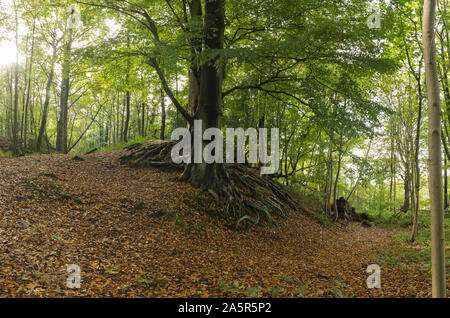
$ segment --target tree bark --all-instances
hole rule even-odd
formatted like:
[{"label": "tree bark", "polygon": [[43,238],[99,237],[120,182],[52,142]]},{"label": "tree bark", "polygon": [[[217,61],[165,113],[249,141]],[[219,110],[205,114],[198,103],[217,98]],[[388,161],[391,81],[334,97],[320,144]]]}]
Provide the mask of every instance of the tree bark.
[{"label": "tree bark", "polygon": [[444,216],[442,192],[442,177],[441,122],[441,105],[436,60],[436,50],[434,34],[435,22],[436,0],[425,0],[423,11],[423,25],[422,30],[427,92],[428,104],[429,127],[428,132],[429,174],[429,184],[431,215],[432,276],[432,294],[433,298],[446,298],[445,254],[444,227]]},{"label": "tree bark", "polygon": [[46,126],[48,114],[49,101],[50,101],[51,86],[53,81],[54,73],[54,65],[52,62],[52,64],[48,80],[47,81],[44,105],[43,108],[41,121],[36,147],[36,151],[39,152],[41,151],[42,142],[44,137]]},{"label": "tree bark", "polygon": [[18,53],[19,49],[18,42],[18,16],[16,4],[14,1],[15,19],[15,33],[16,55],[16,61],[14,69],[14,100],[13,113],[12,136],[13,136],[12,145],[13,154],[14,156],[18,155],[18,88],[18,83],[19,79],[18,75],[19,69],[19,62]]},{"label": "tree bark", "polygon": [[67,153],[67,135],[68,105],[70,86],[70,59],[72,43],[72,29],[68,30],[67,40],[66,44],[64,48],[63,58],[62,75],[61,90],[60,101],[60,111],[57,130],[56,150],[63,153]]},{"label": "tree bark", "polygon": [[126,101],[125,99],[126,105],[126,114],[123,133],[123,138],[124,142],[128,142],[128,136],[130,117],[130,92],[128,89],[126,92]]},{"label": "tree bark", "polygon": [[445,155],[444,158],[444,190],[443,194],[444,198],[444,210],[447,210],[448,208],[448,183],[447,166],[447,160]]},{"label": "tree bark", "polygon": [[[33,22],[32,33],[32,37],[31,52],[28,75],[27,91],[26,98],[25,107],[25,111],[24,118],[25,116],[24,125],[24,148],[26,152],[27,146],[28,122],[28,111],[30,102],[31,88],[31,84],[33,65],[34,58],[35,36],[36,19],[34,18]],[[31,112],[31,116],[33,115]]]},{"label": "tree bark", "polygon": [[165,135],[166,117],[165,98],[164,90],[161,88],[160,92],[161,96],[161,123],[160,136],[160,140],[164,140],[165,139]]},{"label": "tree bark", "polygon": [[[215,63],[220,62],[220,54],[202,63],[200,69],[200,84],[198,108],[195,118],[202,121],[202,134],[206,129],[214,127],[220,128],[220,118],[222,98],[222,91],[223,73],[222,68],[217,68]],[[223,49],[224,41],[225,19],[225,0],[206,0],[204,6],[205,15],[204,20],[203,45],[205,50],[219,50]],[[195,163],[188,165],[183,176],[188,178],[194,187],[201,187],[207,189],[215,189],[219,179],[217,171],[219,164],[215,163],[210,164],[204,163]]]},{"label": "tree bark", "polygon": [[405,166],[405,170],[404,187],[404,202],[400,210],[405,213],[409,210],[410,202],[410,175],[409,166]]}]

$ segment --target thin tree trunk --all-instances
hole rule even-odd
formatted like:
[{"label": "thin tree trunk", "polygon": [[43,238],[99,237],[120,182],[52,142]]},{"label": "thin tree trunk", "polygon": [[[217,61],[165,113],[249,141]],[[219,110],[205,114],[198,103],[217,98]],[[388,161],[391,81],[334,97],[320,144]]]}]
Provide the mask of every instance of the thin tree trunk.
[{"label": "thin tree trunk", "polygon": [[448,208],[448,183],[447,166],[447,159],[445,155],[444,158],[444,190],[443,194],[444,198],[444,210],[447,210]]},{"label": "thin tree trunk", "polygon": [[124,134],[124,142],[128,142],[128,136],[130,117],[130,92],[131,91],[127,90],[126,95],[126,115],[124,129],[123,136]]},{"label": "thin tree trunk", "polygon": [[19,62],[18,53],[19,49],[18,42],[18,21],[17,8],[14,0],[15,20],[15,42],[17,50],[16,51],[16,60],[14,74],[15,81],[14,82],[14,99],[13,116],[12,133],[13,139],[12,143],[13,153],[14,156],[18,155],[18,83],[19,79],[18,75],[19,69]]},{"label": "thin tree trunk", "polygon": [[336,204],[337,200],[337,188],[339,180],[340,171],[341,167],[342,153],[342,151],[343,133],[341,130],[339,145],[338,155],[338,159],[336,175],[334,183],[333,196],[333,202],[335,205],[335,213],[336,211],[335,220],[336,220],[336,222],[339,217],[339,213],[338,213]]},{"label": "thin tree trunk", "polygon": [[146,137],[145,121],[146,117],[146,105],[144,101],[142,104],[142,116],[141,123],[142,133],[142,137]]},{"label": "thin tree trunk", "polygon": [[[25,116],[24,127],[24,144],[25,152],[27,147],[28,119],[28,112],[30,101],[31,89],[31,85],[32,73],[34,56],[35,36],[35,28],[36,24],[35,19],[33,20],[32,37],[31,52],[29,70],[28,77],[27,92],[25,106],[25,111],[24,118]],[[31,115],[32,117],[32,112]]]},{"label": "thin tree trunk", "polygon": [[160,135],[160,139],[163,140],[165,139],[165,134],[166,118],[165,99],[164,89],[163,91],[162,87],[160,91],[161,95],[161,126]]},{"label": "thin tree trunk", "polygon": [[444,217],[442,191],[442,174],[441,126],[441,105],[436,60],[436,50],[434,34],[435,22],[436,0],[425,0],[423,11],[423,48],[425,60],[426,84],[428,100],[428,115],[429,119],[428,140],[429,164],[429,184],[431,216],[432,276],[432,296],[435,298],[446,298],[445,253],[444,228]]},{"label": "thin tree trunk", "polygon": [[41,151],[42,142],[44,138],[46,127],[48,115],[48,111],[50,99],[51,91],[51,86],[53,81],[55,69],[55,65],[57,56],[57,49],[55,43],[53,47],[53,52],[50,71],[46,86],[45,93],[45,98],[42,113],[41,121],[37,140],[36,147],[36,151],[39,152]]},{"label": "thin tree trunk", "polygon": [[56,150],[59,152],[67,153],[67,137],[68,105],[70,86],[70,60],[72,41],[72,29],[68,29],[68,38],[65,46],[63,55],[62,78],[61,86],[60,105],[60,110],[57,133]]}]

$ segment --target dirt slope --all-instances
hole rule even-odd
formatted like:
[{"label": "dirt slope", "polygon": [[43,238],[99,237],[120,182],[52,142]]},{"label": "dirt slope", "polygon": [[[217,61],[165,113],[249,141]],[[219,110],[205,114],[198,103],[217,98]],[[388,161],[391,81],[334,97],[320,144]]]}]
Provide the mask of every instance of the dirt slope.
[{"label": "dirt slope", "polygon": [[[296,212],[276,227],[268,225],[256,228],[248,233],[239,234],[224,227],[222,220],[216,216],[210,199],[201,195],[187,184],[176,181],[177,171],[120,166],[118,162],[121,151],[83,156],[84,161],[72,160],[73,156],[46,155],[0,160],[0,296],[60,297],[69,296],[105,297],[246,296],[250,295],[292,297],[303,296],[338,297],[368,297],[429,296],[431,282],[428,274],[414,269],[407,271],[394,267],[381,267],[382,289],[373,291],[366,287],[367,265],[373,263],[379,250],[396,246],[396,232],[350,224],[343,229],[333,231],[320,225],[317,221],[301,212]],[[66,288],[66,264],[78,264],[81,268],[82,280],[80,289]]]}]

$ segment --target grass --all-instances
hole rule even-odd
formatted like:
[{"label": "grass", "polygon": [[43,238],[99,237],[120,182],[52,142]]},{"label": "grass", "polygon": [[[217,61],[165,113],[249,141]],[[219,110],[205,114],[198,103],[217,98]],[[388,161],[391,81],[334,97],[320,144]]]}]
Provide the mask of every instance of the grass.
[{"label": "grass", "polygon": [[[381,264],[397,265],[405,268],[412,265],[416,265],[423,270],[429,271],[431,268],[431,230],[430,225],[431,219],[429,211],[419,211],[418,228],[414,242],[410,242],[411,229],[410,212],[397,215],[386,212],[376,217],[375,223],[381,227],[391,229],[402,229],[408,231],[398,236],[398,239],[401,243],[401,247],[386,250],[377,256],[377,261]],[[447,212],[444,219],[445,243],[446,266],[450,266],[450,214]]]}]

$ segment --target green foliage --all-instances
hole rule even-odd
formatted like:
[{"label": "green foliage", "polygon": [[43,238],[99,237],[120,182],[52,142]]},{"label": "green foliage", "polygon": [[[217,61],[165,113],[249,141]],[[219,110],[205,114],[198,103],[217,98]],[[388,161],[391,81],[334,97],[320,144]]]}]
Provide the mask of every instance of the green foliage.
[{"label": "green foliage", "polygon": [[[419,211],[418,230],[414,243],[409,241],[410,235],[409,231],[399,236],[398,239],[402,244],[402,246],[394,249],[387,250],[377,256],[377,261],[381,264],[398,265],[406,269],[410,266],[419,266],[420,269],[428,271],[431,269],[431,232],[430,223],[431,221],[429,211]],[[408,228],[410,216],[406,214],[396,215],[390,214],[377,217],[376,221],[379,226],[396,229],[403,229]],[[445,252],[447,264],[450,265],[450,250],[448,247],[450,243],[450,216],[446,214],[445,221]]]},{"label": "green foliage", "polygon": [[0,158],[12,158],[13,156],[12,152],[10,151],[4,152],[0,150]]}]

